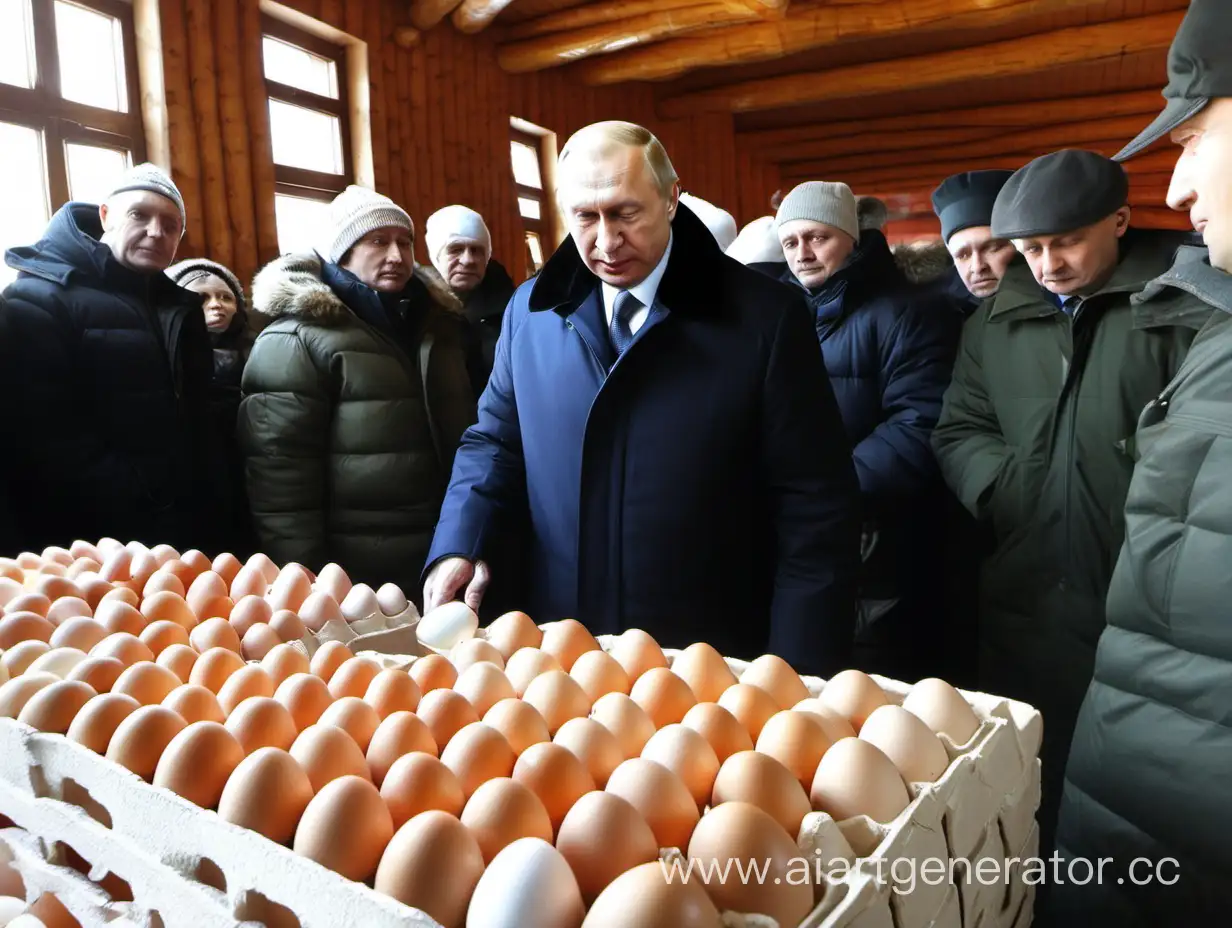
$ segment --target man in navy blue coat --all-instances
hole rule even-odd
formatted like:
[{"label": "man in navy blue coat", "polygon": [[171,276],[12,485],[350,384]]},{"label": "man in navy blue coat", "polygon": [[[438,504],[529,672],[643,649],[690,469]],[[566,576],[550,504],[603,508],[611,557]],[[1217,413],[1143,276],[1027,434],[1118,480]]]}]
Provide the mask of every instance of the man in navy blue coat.
[{"label": "man in navy blue coat", "polygon": [[849,447],[801,295],[723,255],[705,226],[678,201],[678,178],[660,142],[645,129],[625,123],[599,123],[577,132],[560,155],[558,200],[571,234],[537,277],[520,287],[505,314],[491,378],[479,404],[479,422],[464,435],[428,561],[425,588],[426,609],[461,596],[476,608],[491,575],[483,560],[504,519],[530,518],[527,610],[538,622],[575,617],[597,634],[642,627],[669,648],[705,640],[730,657],[777,653],[803,671],[828,674],[847,665],[852,640],[859,536],[858,491]]}]

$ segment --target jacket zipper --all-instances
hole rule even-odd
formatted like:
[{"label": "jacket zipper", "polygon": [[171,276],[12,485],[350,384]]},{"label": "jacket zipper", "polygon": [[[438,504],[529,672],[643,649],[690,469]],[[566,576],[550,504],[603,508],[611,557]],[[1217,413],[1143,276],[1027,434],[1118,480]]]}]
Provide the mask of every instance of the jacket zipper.
[{"label": "jacket zipper", "polygon": [[[1067,573],[1073,560],[1073,534],[1071,526],[1071,503],[1072,481],[1071,474],[1076,462],[1075,452],[1076,432],[1076,383],[1071,390],[1069,378],[1074,375],[1073,364],[1067,364],[1067,375],[1062,388],[1065,395],[1065,405],[1068,409],[1066,428],[1066,459],[1063,471],[1063,522],[1065,538],[1065,559],[1061,568],[1059,586],[1063,591],[1067,586]],[[1070,317],[1067,321],[1069,332],[1071,356],[1075,350],[1076,342],[1076,317]]]}]

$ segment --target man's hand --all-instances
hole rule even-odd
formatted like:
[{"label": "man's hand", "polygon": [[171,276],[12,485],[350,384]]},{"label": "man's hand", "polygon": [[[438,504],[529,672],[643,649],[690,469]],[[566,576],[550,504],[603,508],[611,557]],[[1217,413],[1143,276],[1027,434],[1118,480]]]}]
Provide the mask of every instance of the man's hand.
[{"label": "man's hand", "polygon": [[462,557],[450,557],[442,560],[433,567],[426,580],[424,590],[424,606],[426,614],[442,604],[454,601],[464,588],[464,602],[477,613],[491,578],[488,566],[481,559],[473,563]]}]

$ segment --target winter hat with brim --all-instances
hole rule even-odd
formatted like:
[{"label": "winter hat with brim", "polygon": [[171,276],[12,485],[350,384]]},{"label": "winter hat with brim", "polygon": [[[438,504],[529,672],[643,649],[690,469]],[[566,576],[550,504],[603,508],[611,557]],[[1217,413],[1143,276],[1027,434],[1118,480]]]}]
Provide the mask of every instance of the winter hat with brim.
[{"label": "winter hat with brim", "polygon": [[735,240],[726,251],[727,255],[745,265],[761,263],[785,263],[785,257],[775,229],[775,216],[764,216],[750,222],[740,231]]},{"label": "winter hat with brim", "polygon": [[801,183],[786,195],[780,206],[775,218],[775,228],[776,232],[789,222],[805,220],[826,224],[846,233],[858,242],[860,237],[860,229],[856,199],[847,184],[818,181]]},{"label": "winter hat with brim", "polygon": [[992,212],[991,229],[993,237],[1003,239],[1019,239],[1040,235],[1058,235],[1087,227],[1109,217],[1128,203],[1128,176],[1121,165],[1095,152],[1077,149],[1066,149],[1035,159],[1013,174],[999,193]]},{"label": "winter hat with brim", "polygon": [[156,165],[146,162],[134,166],[125,172],[117,186],[110,193],[106,199],[121,193],[133,191],[149,191],[160,195],[172,201],[178,209],[181,220],[181,237],[186,230],[186,212],[182,195],[169,175]]},{"label": "winter hat with brim", "polygon": [[1014,173],[1007,170],[983,170],[956,174],[946,179],[932,194],[931,202],[942,227],[942,240],[947,243],[954,234],[969,228],[991,225],[993,209],[999,193]]},{"label": "winter hat with brim", "polygon": [[730,213],[697,196],[684,192],[679,196],[679,202],[685,205],[708,228],[721,250],[726,251],[736,239],[738,230],[735,220]]},{"label": "winter hat with brim", "polygon": [[425,242],[431,260],[436,264],[442,250],[455,241],[475,242],[484,246],[490,255],[492,248],[492,242],[490,232],[481,214],[470,208],[462,205],[449,205],[435,212],[426,220],[424,236]]},{"label": "winter hat with brim", "polygon": [[329,226],[325,231],[319,253],[332,264],[339,264],[354,245],[367,234],[381,228],[400,228],[414,234],[414,225],[408,213],[387,197],[362,186],[350,185],[332,201],[329,207]]},{"label": "winter hat with brim", "polygon": [[223,265],[205,258],[195,258],[181,261],[167,268],[165,272],[177,285],[184,287],[206,276],[213,275],[224,281],[235,297],[237,307],[240,312],[246,312],[246,300],[242,286],[235,274]]},{"label": "winter hat with brim", "polygon": [[1160,115],[1130,143],[1114,157],[1116,161],[1124,161],[1137,155],[1196,115],[1214,98],[1232,97],[1232,58],[1228,55],[1232,44],[1232,13],[1227,0],[1191,0],[1189,8],[1174,38],[1168,57],[1168,82],[1163,92],[1166,103]]}]

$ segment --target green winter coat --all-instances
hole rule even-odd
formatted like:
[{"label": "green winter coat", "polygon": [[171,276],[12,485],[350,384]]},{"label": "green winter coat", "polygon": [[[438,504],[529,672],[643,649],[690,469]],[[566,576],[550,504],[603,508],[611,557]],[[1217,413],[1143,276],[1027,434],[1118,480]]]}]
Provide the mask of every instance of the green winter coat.
[{"label": "green winter coat", "polygon": [[[1055,887],[1057,925],[1227,925],[1232,869],[1232,276],[1210,267],[1203,249],[1185,248],[1175,268],[1134,299],[1144,314],[1166,322],[1184,316],[1196,298],[1215,311],[1195,340],[1178,376],[1142,415],[1134,445],[1138,459],[1125,510],[1126,535],[1107,598],[1108,626],[1100,641],[1091,684],[1074,733],[1058,833],[1059,850],[1068,857],[1113,858],[1101,885]],[[1154,875],[1160,861],[1159,880],[1136,888],[1131,878]],[[1147,858],[1130,874],[1127,869],[1136,858]]]},{"label": "green winter coat", "polygon": [[988,299],[965,325],[960,353],[933,442],[944,477],[966,507],[992,526],[997,545],[981,571],[979,615],[979,681],[981,689],[1031,703],[1044,714],[1043,801],[1039,815],[1043,847],[1049,848],[1073,725],[1091,675],[1096,645],[1104,626],[1104,600],[1123,533],[1123,507],[1134,462],[1124,449],[1143,407],[1170,381],[1195,332],[1134,314],[1129,298],[1169,266],[1179,240],[1168,233],[1129,232],[1122,243],[1121,261],[1103,289],[1085,298],[1071,319],[1035,281],[1024,258],[1015,259],[995,296]]},{"label": "green winter coat", "polygon": [[407,596],[418,601],[419,581],[460,437],[476,418],[476,405],[466,369],[460,304],[433,269],[420,266],[404,294],[407,324],[402,330],[388,323],[376,292],[314,255],[281,257],[259,272],[253,284],[253,308],[271,320],[258,336],[244,371],[238,429],[245,460],[247,490],[261,549],[278,563],[297,561],[312,570],[337,561],[356,582],[400,584]]}]

